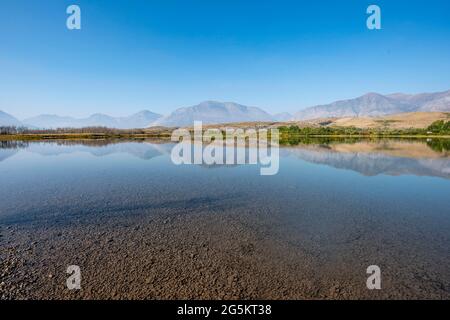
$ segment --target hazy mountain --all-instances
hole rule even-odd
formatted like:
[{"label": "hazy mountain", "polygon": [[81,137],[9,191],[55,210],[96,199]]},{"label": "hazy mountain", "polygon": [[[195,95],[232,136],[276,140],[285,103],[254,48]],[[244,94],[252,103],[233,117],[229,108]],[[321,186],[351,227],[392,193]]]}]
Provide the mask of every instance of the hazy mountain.
[{"label": "hazy mountain", "polygon": [[38,128],[59,128],[74,127],[74,123],[76,119],[69,117],[63,117],[55,115],[51,115],[43,114],[45,115],[40,115],[32,118],[24,119],[23,122],[26,126],[30,126]]},{"label": "hazy mountain", "polygon": [[42,115],[24,120],[23,122],[27,125],[38,128],[76,128],[98,126],[121,129],[143,128],[148,126],[153,122],[161,117],[161,115],[145,110],[127,117],[113,117],[103,114],[94,114],[86,118],[80,119],[69,117],[63,117],[55,115]]},{"label": "hazy mountain", "polygon": [[284,112],[285,113],[280,113],[273,115],[273,118],[277,121],[282,122],[291,120],[293,117],[290,113]]},{"label": "hazy mountain", "polygon": [[104,114],[97,113],[92,115],[85,119],[82,119],[76,120],[76,127],[98,126],[102,126],[112,128],[119,128],[118,123],[115,118]]},{"label": "hazy mountain", "polygon": [[152,126],[180,127],[185,126],[192,126],[195,121],[201,121],[205,124],[215,124],[236,122],[259,121],[273,121],[274,119],[271,115],[260,109],[255,107],[250,107],[230,102],[205,101],[196,106],[181,108],[176,110],[169,115],[162,118],[154,122]]},{"label": "hazy mountain", "polygon": [[162,115],[158,114],[145,110],[125,118],[119,118],[120,125],[123,127],[128,128],[143,128],[147,127],[152,123],[162,117]]},{"label": "hazy mountain", "polygon": [[417,94],[418,95],[411,95],[399,93],[387,95],[383,95],[375,93],[370,93],[354,99],[345,100],[334,102],[330,104],[311,107],[297,112],[294,116],[294,120],[304,120],[321,118],[364,117],[371,117],[410,112],[425,112],[450,111],[450,90],[445,92]]},{"label": "hazy mountain", "polygon": [[450,111],[450,89],[449,91],[434,93],[426,93],[414,95],[411,95],[399,93],[392,94],[386,96],[388,97],[404,103],[409,104],[417,108],[417,111],[429,112],[432,111]]},{"label": "hazy mountain", "polygon": [[0,111],[0,126],[21,126],[22,124],[20,121],[11,115],[6,113],[2,111]]}]

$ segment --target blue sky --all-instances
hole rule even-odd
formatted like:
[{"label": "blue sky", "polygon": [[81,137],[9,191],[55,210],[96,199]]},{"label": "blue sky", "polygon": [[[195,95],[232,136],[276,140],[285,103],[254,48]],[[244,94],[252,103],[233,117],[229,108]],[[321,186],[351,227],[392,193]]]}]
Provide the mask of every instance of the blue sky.
[{"label": "blue sky", "polygon": [[[232,101],[260,107],[272,113],[297,111],[305,107],[358,96],[373,91],[382,93],[401,92],[413,93],[450,90],[450,0],[405,1],[351,0],[319,1],[183,0],[70,0],[2,0],[0,4],[0,109],[21,118],[46,113],[81,117],[97,112],[120,116],[146,109],[165,114],[177,108],[196,104],[204,100]],[[66,7],[72,4],[80,5],[82,12],[82,31],[69,31],[66,27]],[[382,30],[372,31],[366,28],[366,8],[371,4],[378,4],[382,11]]]}]

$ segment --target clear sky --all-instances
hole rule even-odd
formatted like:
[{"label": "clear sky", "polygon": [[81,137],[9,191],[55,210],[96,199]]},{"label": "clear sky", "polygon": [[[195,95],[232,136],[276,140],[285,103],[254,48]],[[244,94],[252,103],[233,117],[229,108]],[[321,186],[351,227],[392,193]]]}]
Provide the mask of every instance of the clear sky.
[{"label": "clear sky", "polygon": [[[126,115],[145,109],[165,114],[177,108],[196,104],[204,100],[232,101],[260,107],[272,113],[297,111],[305,107],[358,96],[368,92],[390,93],[395,92],[413,93],[450,90],[450,1],[364,0],[307,1],[197,0],[1,0],[0,5],[0,109],[21,118],[47,113],[80,117],[99,112],[115,116]],[[82,12],[82,30],[71,31],[66,28],[66,7],[72,4],[80,5]],[[378,4],[382,11],[382,30],[368,30],[366,26],[366,10],[369,4]]]}]

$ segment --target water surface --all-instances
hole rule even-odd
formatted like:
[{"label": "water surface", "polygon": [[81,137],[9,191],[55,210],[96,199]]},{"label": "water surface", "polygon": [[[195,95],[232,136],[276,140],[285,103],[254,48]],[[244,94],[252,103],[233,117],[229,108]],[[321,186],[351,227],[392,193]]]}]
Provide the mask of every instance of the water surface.
[{"label": "water surface", "polygon": [[397,297],[449,297],[450,272],[448,267],[450,260],[450,155],[445,142],[404,140],[363,141],[312,141],[280,147],[280,172],[273,176],[261,176],[258,165],[213,166],[199,165],[174,165],[169,157],[173,144],[147,141],[110,142],[106,141],[14,142],[3,142],[0,146],[0,226],[30,226],[34,228],[67,227],[76,222],[93,226],[99,221],[157,215],[163,212],[187,216],[205,212],[201,219],[229,217],[242,224],[243,233],[256,234],[261,243],[284,243],[286,250],[282,255],[283,259],[293,252],[299,252],[312,261],[308,273],[321,287],[338,282],[342,288],[347,280],[359,289],[350,297],[359,297],[365,289],[365,267],[375,264],[385,270],[387,287],[382,297],[398,294]]}]

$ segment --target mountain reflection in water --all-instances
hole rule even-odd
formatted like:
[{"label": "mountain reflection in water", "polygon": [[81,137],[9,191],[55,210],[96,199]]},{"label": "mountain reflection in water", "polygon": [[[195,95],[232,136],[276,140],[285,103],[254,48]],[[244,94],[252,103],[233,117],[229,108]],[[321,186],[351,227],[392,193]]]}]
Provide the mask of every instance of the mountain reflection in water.
[{"label": "mountain reflection in water", "polygon": [[[297,141],[291,145],[284,145],[280,147],[280,157],[294,157],[310,163],[329,166],[333,168],[351,170],[362,174],[366,176],[387,175],[395,176],[400,175],[408,175],[438,177],[450,179],[450,139],[406,140],[374,140],[338,139],[306,139]],[[0,162],[10,160],[22,152],[28,152],[44,156],[55,156],[83,152],[99,157],[122,153],[128,154],[143,160],[149,160],[162,156],[169,156],[174,144],[167,141],[137,140],[127,141],[90,140],[74,141],[25,142],[11,141],[0,141]],[[236,166],[228,166],[232,168]]]}]

